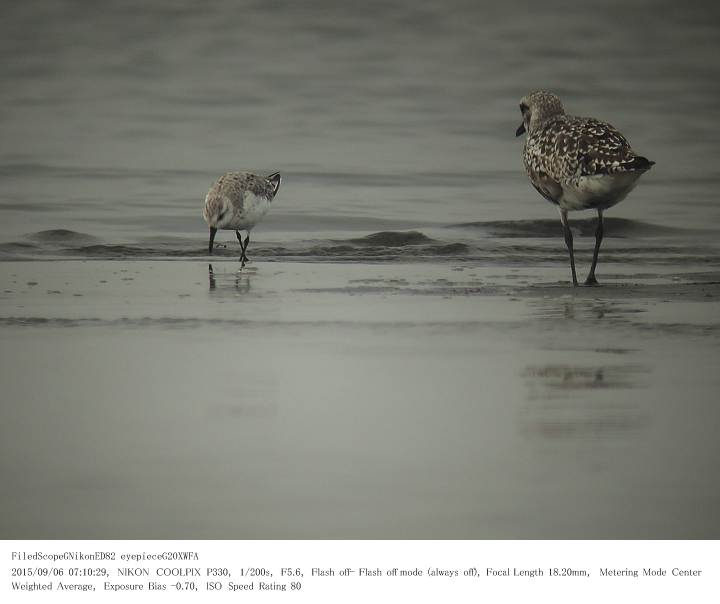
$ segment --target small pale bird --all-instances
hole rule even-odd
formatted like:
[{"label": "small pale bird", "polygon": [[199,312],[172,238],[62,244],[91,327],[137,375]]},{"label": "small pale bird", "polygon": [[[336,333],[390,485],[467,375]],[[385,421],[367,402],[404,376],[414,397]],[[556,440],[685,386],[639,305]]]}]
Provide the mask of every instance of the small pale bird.
[{"label": "small pale bird", "polygon": [[623,200],[636,185],[640,176],[650,169],[654,162],[636,154],[624,136],[610,124],[595,119],[567,115],[559,98],[548,91],[535,91],[523,98],[520,103],[523,122],[515,133],[517,137],[527,132],[523,155],[523,162],[533,187],[546,199],[558,207],[570,258],[573,285],[578,286],[575,268],[572,234],[568,224],[567,211],[594,209],[598,212],[595,247],[591,267],[584,285],[598,285],[595,272],[599,251],[603,236],[603,211]]},{"label": "small pale bird", "polygon": [[[212,254],[214,240],[217,230],[234,230],[241,247],[241,261],[243,266],[248,259],[246,254],[251,230],[266,214],[281,184],[281,176],[277,172],[265,177],[246,172],[229,172],[219,178],[206,195],[203,212],[203,216],[210,229],[208,253]],[[247,234],[243,243],[240,231],[245,230]]]}]

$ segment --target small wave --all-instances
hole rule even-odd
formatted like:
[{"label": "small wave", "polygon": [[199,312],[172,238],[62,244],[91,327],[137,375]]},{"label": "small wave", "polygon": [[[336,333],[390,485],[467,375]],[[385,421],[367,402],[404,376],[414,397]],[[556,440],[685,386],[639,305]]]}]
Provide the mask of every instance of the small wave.
[{"label": "small wave", "polygon": [[[558,237],[562,230],[559,220],[543,219],[539,220],[491,221],[463,223],[451,225],[447,228],[463,228],[484,230],[493,237],[504,238]],[[641,236],[647,237],[686,234],[688,229],[668,227],[630,219],[611,217],[604,217],[604,236],[623,238]],[[570,223],[572,230],[582,236],[593,236],[597,225],[597,218],[573,220],[571,216]]]},{"label": "small wave", "polygon": [[[469,261],[490,264],[534,266],[541,263],[566,264],[567,260],[559,222],[550,220],[469,223],[455,226],[479,230],[473,231],[446,230],[445,235],[432,238],[418,230],[397,231],[391,230],[374,232],[362,237],[335,239],[282,240],[264,243],[260,241],[253,242],[248,253],[251,259],[267,261],[291,260],[325,262],[379,262],[435,260],[440,261]],[[112,242],[84,233],[66,229],[52,229],[29,234],[20,240],[0,243],[0,260],[19,260],[73,258],[110,260],[185,259],[207,257],[205,234],[195,237],[148,236],[134,241]],[[606,231],[627,239],[603,247],[602,261],[623,264],[629,262],[651,265],[711,267],[720,265],[720,250],[708,241],[695,238],[685,240],[627,236],[634,230],[656,233],[654,225],[622,219],[609,220]],[[230,239],[226,244],[216,246],[212,255],[221,258],[239,258],[240,246]],[[576,252],[581,262],[592,252],[592,241],[578,242]],[[595,228],[591,220],[579,224],[591,238]]]},{"label": "small wave", "polygon": [[[78,256],[107,259],[122,258],[165,258],[169,257],[178,258],[188,258],[206,255],[206,249],[205,245],[182,248],[164,246],[147,247],[124,244],[94,244],[90,245],[71,248],[62,250],[63,254]],[[216,255],[237,256],[238,252],[234,250],[222,251]]]},{"label": "small wave", "polygon": [[374,233],[361,238],[351,239],[350,241],[358,245],[382,247],[399,247],[432,243],[435,241],[418,231],[409,231],[405,232],[391,231],[385,231]]},{"label": "small wave", "polygon": [[96,237],[88,234],[65,229],[50,229],[27,235],[29,239],[40,243],[57,244],[70,244],[75,245],[98,241]]}]

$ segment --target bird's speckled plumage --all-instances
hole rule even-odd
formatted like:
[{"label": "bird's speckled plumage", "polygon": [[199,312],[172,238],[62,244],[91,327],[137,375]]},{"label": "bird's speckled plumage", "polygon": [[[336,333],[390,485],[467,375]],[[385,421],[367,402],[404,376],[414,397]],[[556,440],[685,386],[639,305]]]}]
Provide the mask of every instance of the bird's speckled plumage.
[{"label": "bird's speckled plumage", "polygon": [[247,172],[229,172],[219,178],[217,182],[210,189],[208,196],[212,196],[225,195],[231,198],[239,198],[246,192],[250,192],[257,196],[272,200],[277,190],[275,186],[270,182],[269,178],[260,176]]},{"label": "bird's speckled plumage", "polygon": [[591,267],[585,285],[598,285],[595,273],[599,251],[603,236],[603,211],[623,200],[634,187],[642,174],[651,168],[654,162],[636,154],[625,137],[611,125],[593,118],[584,118],[567,115],[559,98],[550,92],[535,91],[522,99],[520,105],[523,121],[515,135],[527,134],[523,154],[523,164],[534,188],[547,200],[558,206],[566,245],[569,252],[573,284],[578,285],[575,265],[572,233],[568,221],[568,211],[594,209],[598,212],[595,247]]},{"label": "bird's speckled plumage", "polygon": [[274,174],[267,177],[260,176],[247,172],[229,172],[219,178],[207,193],[203,212],[203,216],[209,226],[220,229],[233,230],[244,230],[251,229],[266,213],[280,186],[280,174]]},{"label": "bird's speckled plumage", "polygon": [[544,198],[568,210],[595,209],[605,209],[621,201],[635,185],[641,174],[648,170],[654,163],[636,154],[625,137],[610,124],[593,118],[586,118],[567,115],[559,99],[551,93],[538,90],[522,99],[523,125],[527,135],[523,155],[523,162],[532,184]]},{"label": "bird's speckled plumage", "polygon": [[[265,177],[246,172],[229,172],[219,178],[207,193],[203,209],[203,216],[210,229],[208,253],[212,254],[214,238],[217,230],[234,230],[241,245],[241,257],[243,264],[247,260],[246,251],[249,241],[250,231],[265,215],[281,184],[281,177],[278,172]],[[240,234],[241,230],[247,231],[247,235],[243,244]]]}]

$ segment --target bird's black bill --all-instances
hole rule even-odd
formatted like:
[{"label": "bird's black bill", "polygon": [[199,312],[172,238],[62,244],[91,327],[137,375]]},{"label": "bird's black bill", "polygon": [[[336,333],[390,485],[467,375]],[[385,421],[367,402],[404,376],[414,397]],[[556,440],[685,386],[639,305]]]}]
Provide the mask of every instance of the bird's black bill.
[{"label": "bird's black bill", "polygon": [[217,230],[216,228],[210,227],[210,233],[208,251],[209,255],[212,255],[213,245],[214,240]]},{"label": "bird's black bill", "polygon": [[526,132],[525,126],[523,122],[516,131],[516,137],[520,136]]}]

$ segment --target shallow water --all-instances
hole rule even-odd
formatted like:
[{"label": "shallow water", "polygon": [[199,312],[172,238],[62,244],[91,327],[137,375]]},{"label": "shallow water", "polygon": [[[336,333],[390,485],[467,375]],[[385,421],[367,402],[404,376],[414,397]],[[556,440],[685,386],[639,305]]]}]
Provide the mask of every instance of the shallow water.
[{"label": "shallow water", "polygon": [[[719,538],[717,363],[720,349],[720,169],[717,164],[720,70],[716,63],[720,10],[713,2],[610,2],[592,13],[559,2],[487,4],[472,2],[234,2],[102,3],[37,0],[6,7],[0,28],[0,211],[0,346],[3,420],[0,424],[0,537],[344,538]],[[626,201],[608,212],[598,274],[603,287],[572,290],[557,212],[530,187],[521,167],[518,100],[538,86],[558,92],[571,112],[609,120],[656,164]],[[201,205],[212,180],[231,168],[283,173],[283,184],[267,218],[253,231],[249,265],[240,271],[234,233],[220,233],[210,266]],[[581,277],[590,261],[595,223],[590,212],[571,215]]]},{"label": "shallow water", "polygon": [[715,193],[720,183],[717,161],[720,82],[720,68],[707,58],[716,52],[720,7],[709,2],[611,2],[593,13],[561,3],[509,2],[500,6],[459,0],[367,3],[309,2],[214,2],[210,9],[192,2],[112,3],[30,1],[6,8],[0,29],[0,48],[7,59],[0,67],[0,213],[0,243],[25,242],[30,233],[61,228],[97,237],[100,245],[134,245],[151,251],[180,236],[170,254],[201,253],[205,236],[200,210],[207,188],[220,173],[232,169],[284,173],[283,187],[254,241],[282,246],[289,240],[326,241],[383,231],[421,230],[468,222],[557,219],[555,210],[531,189],[520,165],[522,141],[513,136],[519,120],[518,100],[531,89],[544,86],[560,94],[570,112],[607,119],[623,131],[637,150],[658,162],[628,199],[607,215],[677,228],[719,228],[720,210]]}]

